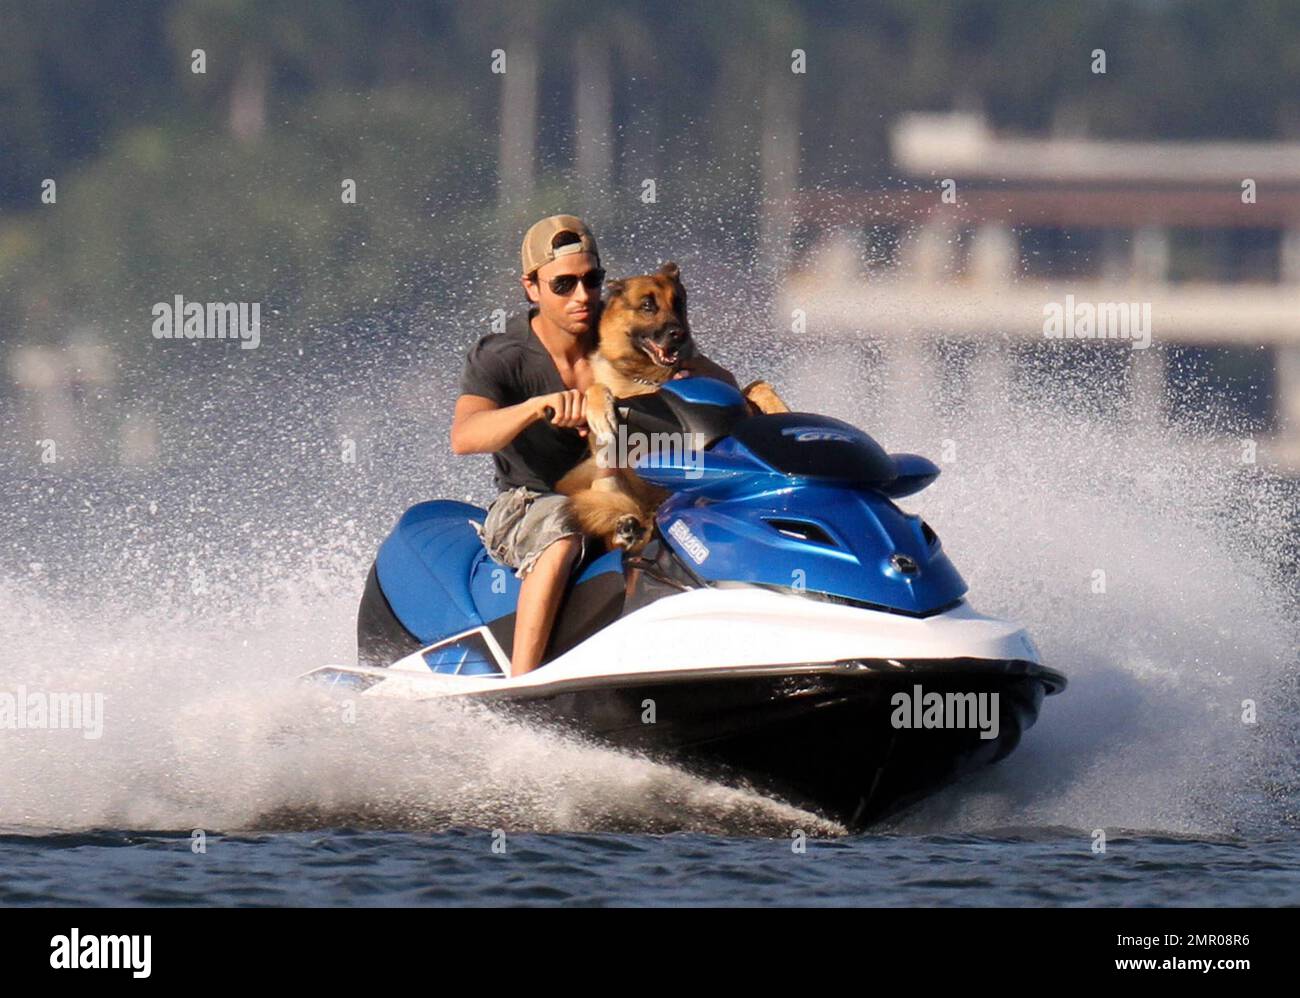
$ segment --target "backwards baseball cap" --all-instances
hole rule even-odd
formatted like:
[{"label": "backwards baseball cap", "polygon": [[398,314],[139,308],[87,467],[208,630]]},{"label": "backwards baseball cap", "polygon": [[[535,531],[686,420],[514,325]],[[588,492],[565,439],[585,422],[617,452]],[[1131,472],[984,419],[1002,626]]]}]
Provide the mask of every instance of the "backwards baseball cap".
[{"label": "backwards baseball cap", "polygon": [[524,237],[521,250],[522,274],[528,275],[561,256],[580,253],[590,253],[600,261],[596,241],[584,222],[574,216],[561,214],[542,219],[529,228]]}]

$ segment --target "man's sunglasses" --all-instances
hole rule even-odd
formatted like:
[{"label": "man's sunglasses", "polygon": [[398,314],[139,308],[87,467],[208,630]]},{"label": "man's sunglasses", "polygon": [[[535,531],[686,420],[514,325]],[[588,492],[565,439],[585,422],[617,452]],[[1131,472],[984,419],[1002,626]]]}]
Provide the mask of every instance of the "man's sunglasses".
[{"label": "man's sunglasses", "polygon": [[[596,290],[601,287],[605,279],[606,272],[602,269],[594,269],[581,275],[562,275],[548,280],[548,285],[553,294],[563,297],[571,295],[580,281],[587,290]],[[535,276],[534,283],[538,282]]]}]

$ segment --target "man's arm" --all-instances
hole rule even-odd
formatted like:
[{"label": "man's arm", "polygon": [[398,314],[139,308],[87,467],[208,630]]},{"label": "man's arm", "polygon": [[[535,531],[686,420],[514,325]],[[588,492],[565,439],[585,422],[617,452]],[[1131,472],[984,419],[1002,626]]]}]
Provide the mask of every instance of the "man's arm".
[{"label": "man's arm", "polygon": [[498,335],[489,335],[477,342],[467,355],[451,427],[451,448],[457,454],[494,453],[511,443],[521,432],[538,419],[548,418],[544,410],[548,405],[555,411],[549,420],[558,427],[580,427],[579,432],[585,435],[585,405],[575,390],[532,397],[511,405],[506,401],[519,395],[512,389],[517,379],[516,367],[511,358],[500,350],[501,341]]},{"label": "man's arm", "polygon": [[556,426],[577,428],[585,436],[585,397],[575,389],[532,398],[518,404],[502,407],[490,398],[468,394],[461,394],[456,403],[451,430],[451,446],[454,454],[494,453],[507,445],[521,432],[539,418],[545,418],[544,409],[548,404],[556,414],[550,421]]}]

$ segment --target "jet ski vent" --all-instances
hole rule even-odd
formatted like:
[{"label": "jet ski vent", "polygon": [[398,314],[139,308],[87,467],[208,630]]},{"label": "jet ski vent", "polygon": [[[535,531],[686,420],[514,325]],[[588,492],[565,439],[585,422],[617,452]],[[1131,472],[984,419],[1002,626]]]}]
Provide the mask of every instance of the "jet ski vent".
[{"label": "jet ski vent", "polygon": [[825,530],[815,523],[800,520],[771,518],[764,521],[784,536],[803,541],[823,544],[833,547],[838,546]]}]

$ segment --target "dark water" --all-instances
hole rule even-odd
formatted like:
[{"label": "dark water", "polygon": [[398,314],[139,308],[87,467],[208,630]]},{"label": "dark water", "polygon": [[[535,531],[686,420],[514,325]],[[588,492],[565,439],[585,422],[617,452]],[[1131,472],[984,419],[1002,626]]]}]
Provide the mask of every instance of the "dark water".
[{"label": "dark water", "polygon": [[1143,835],[1110,837],[1105,854],[1093,854],[1089,836],[1061,830],[981,836],[865,836],[808,841],[806,853],[796,854],[788,840],[694,835],[640,836],[608,834],[509,835],[503,853],[493,853],[491,833],[469,829],[427,834],[332,830],[255,836],[208,837],[206,854],[193,854],[189,836],[111,832],[43,837],[8,836],[0,841],[0,905],[434,906],[443,905],[667,905],[1066,906],[1272,906],[1300,904],[1300,843],[1293,838],[1262,841],[1206,841]]}]

